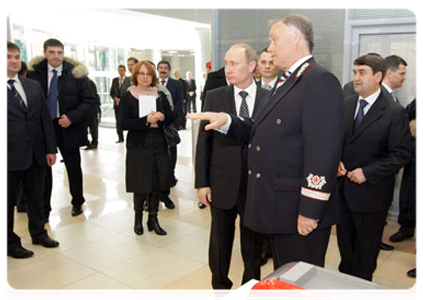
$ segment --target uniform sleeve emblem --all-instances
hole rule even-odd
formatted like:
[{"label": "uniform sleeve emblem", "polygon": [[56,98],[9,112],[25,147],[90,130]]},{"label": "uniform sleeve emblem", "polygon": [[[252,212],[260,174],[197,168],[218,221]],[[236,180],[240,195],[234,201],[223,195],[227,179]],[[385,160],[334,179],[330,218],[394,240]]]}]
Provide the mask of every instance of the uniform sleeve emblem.
[{"label": "uniform sleeve emblem", "polygon": [[322,188],[326,183],[325,176],[322,176],[314,175],[310,173],[307,177],[308,187],[311,188],[319,190],[323,189]]}]

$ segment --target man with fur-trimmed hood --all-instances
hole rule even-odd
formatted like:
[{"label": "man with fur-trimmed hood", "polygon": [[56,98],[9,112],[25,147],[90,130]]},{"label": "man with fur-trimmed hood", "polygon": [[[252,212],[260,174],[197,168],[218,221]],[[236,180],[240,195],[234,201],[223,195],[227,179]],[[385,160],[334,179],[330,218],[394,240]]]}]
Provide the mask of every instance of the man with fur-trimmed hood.
[{"label": "man with fur-trimmed hood", "polygon": [[[40,82],[47,100],[47,105],[55,130],[57,143],[65,164],[68,175],[69,181],[70,192],[72,196],[72,216],[76,216],[82,213],[82,206],[85,201],[83,194],[83,178],[81,166],[81,158],[79,150],[80,146],[87,145],[87,119],[91,114],[95,107],[95,96],[89,85],[87,68],[81,63],[68,57],[64,57],[64,46],[58,39],[48,39],[44,44],[44,57],[36,57],[29,64],[29,68],[28,77]],[[44,208],[45,220],[47,223],[51,208],[50,202],[52,187],[52,172],[50,167],[46,173],[44,195]]]}]

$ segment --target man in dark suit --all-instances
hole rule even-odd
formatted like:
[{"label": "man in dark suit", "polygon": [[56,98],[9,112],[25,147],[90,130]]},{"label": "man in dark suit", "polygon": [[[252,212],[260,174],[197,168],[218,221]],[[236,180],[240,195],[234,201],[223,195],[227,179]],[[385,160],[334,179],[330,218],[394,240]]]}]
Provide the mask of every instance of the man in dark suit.
[{"label": "man in dark suit", "polygon": [[[87,121],[92,112],[95,108],[95,95],[90,86],[87,75],[88,71],[84,65],[70,58],[64,56],[64,46],[59,40],[53,39],[48,39],[44,44],[44,57],[38,57],[33,59],[29,68],[28,77],[40,82],[47,100],[47,105],[53,124],[55,131],[57,144],[63,158],[66,168],[69,180],[69,187],[72,198],[71,203],[73,207],[71,213],[73,217],[83,213],[82,206],[85,201],[83,194],[83,177],[81,165],[80,147],[88,144],[87,131]],[[52,172],[51,168],[47,169],[45,182],[44,197],[45,213],[47,219],[51,210]]]},{"label": "man in dark suit", "polygon": [[271,54],[269,53],[267,48],[265,48],[259,53],[258,64],[258,68],[260,72],[261,76],[259,81],[256,83],[264,89],[271,91],[275,86],[278,80],[278,68],[273,64],[273,60]]},{"label": "man in dark suit", "polygon": [[399,102],[395,94],[395,89],[402,87],[406,79],[406,72],[407,62],[402,58],[396,55],[391,55],[384,59],[386,71],[382,84],[382,88],[386,90],[390,95],[394,101]]},{"label": "man in dark suit", "polygon": [[[212,218],[209,251],[209,263],[212,274],[212,285],[214,289],[231,289],[232,283],[228,276],[233,244],[236,216],[240,215],[241,250],[244,263],[244,273],[242,283],[255,279],[260,280],[260,257],[259,236],[251,230],[243,226],[245,202],[247,186],[247,145],[244,141],[234,142],[222,138],[220,133],[204,130],[205,122],[201,122],[197,145],[195,170],[196,170],[195,186],[198,190],[199,199],[206,206],[210,205]],[[256,67],[257,54],[252,47],[246,44],[235,44],[227,52],[225,58],[225,70],[228,80],[231,85],[215,89],[207,94],[204,107],[208,111],[225,112],[247,118],[256,116],[257,108],[262,100],[267,97],[268,92],[256,85],[253,79],[253,74]]]},{"label": "man in dark suit", "polygon": [[7,207],[8,229],[8,239],[7,250],[8,256],[15,258],[27,258],[33,256],[33,252],[22,247],[20,238],[14,231],[14,207],[16,203],[18,189],[22,183],[23,192],[27,197],[27,208],[29,223],[29,229],[33,244],[39,244],[48,248],[58,247],[59,243],[49,237],[47,232],[44,228],[43,192],[45,165],[52,166],[56,159],[56,144],[53,127],[49,117],[42,89],[38,82],[17,75],[21,66],[19,46],[7,41],[7,70],[8,82],[7,95],[7,127],[8,135],[7,142],[8,198]]},{"label": "man in dark suit", "polygon": [[174,72],[174,78],[180,82],[182,87],[182,92],[183,102],[180,111],[179,115],[179,119],[181,127],[181,129],[186,129],[186,115],[188,111],[187,104],[188,106],[188,83],[180,76],[180,72],[176,69]]},{"label": "man in dark suit", "polygon": [[354,63],[354,88],[358,95],[346,98],[345,108],[346,128],[341,161],[339,165],[340,186],[341,222],[337,227],[338,244],[341,256],[339,268],[341,272],[362,278],[371,281],[380,248],[384,225],[390,205],[392,201],[395,182],[395,173],[410,160],[410,134],[407,114],[404,108],[390,99],[386,94],[382,92],[380,87],[385,71],[383,58],[373,55],[365,55],[356,59]]},{"label": "man in dark suit", "polygon": [[119,116],[118,112],[120,99],[122,94],[126,91],[131,84],[130,77],[125,76],[126,68],[124,65],[119,65],[118,68],[119,77],[113,79],[110,91],[110,95],[113,100],[113,107],[115,114],[116,124],[116,128],[118,136],[118,140],[116,143],[124,142],[124,138],[123,131],[120,126],[120,122],[118,120],[118,116]]},{"label": "man in dark suit", "polygon": [[[170,77],[171,66],[169,62],[165,61],[160,61],[157,66],[157,68],[159,75],[159,83],[168,89],[171,94],[174,106],[173,110],[175,121],[171,124],[178,130],[180,130],[179,114],[183,103],[182,86],[180,82]],[[171,159],[174,182],[174,186],[178,182],[174,174],[177,160],[177,146],[174,147],[169,147],[170,161]],[[161,199],[164,203],[166,207],[170,209],[174,209],[175,205],[169,197],[170,189],[162,195]]]},{"label": "man in dark suit", "polygon": [[331,226],[340,221],[338,193],[336,175],[340,159],[343,136],[343,98],[341,86],[335,76],[316,63],[311,54],[314,45],[313,38],[313,24],[306,18],[299,15],[291,14],[273,21],[270,30],[270,45],[268,49],[272,56],[274,64],[281,70],[287,71],[276,86],[271,97],[263,102],[255,118],[251,119],[240,118],[220,113],[210,113],[194,114],[188,117],[207,120],[211,122],[205,129],[217,129],[227,133],[226,139],[249,140],[248,165],[248,186],[244,225],[255,231],[271,235],[272,250],[275,269],[289,262],[302,261],[323,267],[330,234]]},{"label": "man in dark suit", "polygon": [[[188,84],[188,101],[187,105],[188,109],[187,112],[191,113],[192,112],[197,112],[196,105],[196,98],[197,94],[196,93],[196,89],[197,89],[195,81],[192,77],[191,71],[190,73],[189,70],[186,74],[186,80]],[[191,111],[191,107],[192,105],[192,109]]]},{"label": "man in dark suit", "polygon": [[228,83],[225,74],[225,69],[223,66],[222,68],[216,71],[208,73],[205,85],[202,94],[202,99],[201,97],[202,103],[202,110],[200,111],[204,111],[204,104],[207,92],[216,88],[228,85]]}]

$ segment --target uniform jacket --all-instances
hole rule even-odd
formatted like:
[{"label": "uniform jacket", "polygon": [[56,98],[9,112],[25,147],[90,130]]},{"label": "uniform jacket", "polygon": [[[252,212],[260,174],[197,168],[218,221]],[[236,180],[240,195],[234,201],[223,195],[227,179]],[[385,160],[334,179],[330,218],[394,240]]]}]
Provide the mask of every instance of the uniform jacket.
[{"label": "uniform jacket", "polygon": [[[63,69],[62,74],[58,79],[58,93],[59,111],[60,115],[65,114],[72,122],[71,126],[62,129],[64,141],[64,146],[66,150],[72,150],[88,143],[87,136],[87,120],[95,109],[95,96],[93,91],[90,87],[87,75],[88,71],[84,65],[70,58],[65,58],[63,62]],[[36,57],[28,64],[28,77],[39,82],[44,92],[44,95],[47,99],[48,85],[48,73],[47,60],[43,57]]]},{"label": "uniform jacket", "polygon": [[319,220],[319,227],[323,228],[339,222],[339,200],[336,177],[340,158],[344,131],[343,116],[343,97],[341,85],[334,75],[315,63],[315,59],[311,58],[303,64],[277,89],[273,89],[273,95],[263,102],[254,121],[250,120],[243,121],[238,118],[234,118],[227,137],[248,138],[250,142],[248,156],[249,177],[245,218],[245,225],[255,231],[274,234],[297,233],[297,220],[299,214],[311,218]]},{"label": "uniform jacket", "polygon": [[346,201],[350,210],[356,212],[376,212],[388,209],[392,201],[395,182],[395,173],[410,160],[410,147],[411,139],[407,112],[401,105],[392,100],[390,96],[382,92],[364,117],[358,128],[354,131],[354,117],[359,96],[351,96],[346,99],[345,107],[346,127],[345,138],[342,155],[342,160],[347,170],[351,171],[357,168],[362,168],[367,181],[362,184],[356,184],[346,178],[340,178],[340,185],[344,192]]},{"label": "uniform jacket", "polygon": [[[242,173],[246,174],[247,162],[246,157],[246,153],[241,153],[247,151],[245,141],[236,141],[223,138],[221,133],[214,131],[205,131],[204,127],[207,123],[203,121],[200,126],[197,144],[195,171],[196,169],[195,188],[207,187],[211,187],[213,201],[210,205],[223,209],[230,209],[236,204],[241,180]],[[234,85],[219,88],[209,92],[205,101],[205,111],[225,112],[236,115],[235,101],[234,96]],[[255,101],[253,113],[253,118],[257,113],[257,109],[261,101],[268,96],[268,92],[258,86]]]},{"label": "uniform jacket", "polygon": [[54,129],[46,104],[44,95],[39,82],[18,76],[21,82],[27,98],[27,110],[25,113],[14,96],[8,96],[7,115],[7,129],[8,171],[16,171],[28,169],[31,165],[34,158],[36,159],[36,163],[41,166],[46,165],[46,154],[57,153]]}]

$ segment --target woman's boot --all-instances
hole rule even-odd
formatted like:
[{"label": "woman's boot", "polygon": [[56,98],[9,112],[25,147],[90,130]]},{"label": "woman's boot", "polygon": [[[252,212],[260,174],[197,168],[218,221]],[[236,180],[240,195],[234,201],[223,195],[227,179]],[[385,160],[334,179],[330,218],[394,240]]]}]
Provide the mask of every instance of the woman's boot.
[{"label": "woman's boot", "polygon": [[134,209],[135,213],[134,228],[134,232],[138,235],[142,235],[144,232],[142,224],[143,211],[143,207],[146,199],[146,195],[144,194],[134,194]]},{"label": "woman's boot", "polygon": [[149,201],[148,200],[149,208],[149,214],[147,223],[147,227],[149,231],[154,231],[158,235],[165,235],[168,233],[162,229],[160,226],[158,222],[158,217],[157,219],[158,212],[159,198],[159,194],[153,193],[154,194],[150,194]]}]

